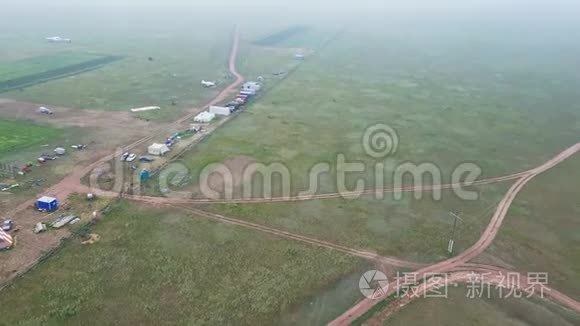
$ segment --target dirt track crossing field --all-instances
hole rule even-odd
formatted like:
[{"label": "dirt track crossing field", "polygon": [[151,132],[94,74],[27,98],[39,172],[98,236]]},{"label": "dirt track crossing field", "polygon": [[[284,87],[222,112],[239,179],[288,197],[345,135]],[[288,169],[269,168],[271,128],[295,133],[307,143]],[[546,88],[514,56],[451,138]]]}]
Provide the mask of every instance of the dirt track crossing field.
[{"label": "dirt track crossing field", "polygon": [[[516,180],[497,207],[487,227],[477,242],[471,247],[457,256],[428,266],[389,257],[382,257],[364,250],[350,248],[249,222],[203,211],[187,205],[230,203],[255,203],[292,202],[308,200],[318,200],[345,197],[353,197],[380,192],[407,192],[437,189],[448,189],[458,185],[454,184],[435,185],[423,187],[415,187],[371,189],[360,192],[322,194],[311,196],[223,200],[200,199],[199,200],[125,195],[125,199],[157,205],[171,205],[211,219],[307,243],[395,266],[417,269],[417,276],[421,277],[428,273],[450,273],[452,281],[463,282],[466,276],[465,268],[470,267],[476,271],[490,271],[497,274],[502,271],[496,267],[469,264],[470,261],[477,257],[488,248],[495,238],[513,201],[526,184],[536,176],[550,169],[580,151],[580,143],[577,143],[543,164],[533,169],[516,174],[476,181],[471,185],[481,185]],[[75,193],[94,192],[102,196],[116,197],[120,195],[115,192],[97,191],[81,184],[81,179],[97,168],[115,158],[115,154],[109,154],[89,164],[78,166],[67,176],[58,183],[43,192],[64,199]],[[239,40],[239,34],[236,29],[229,60],[229,70],[236,80],[200,109],[192,109],[191,112],[174,122],[170,127],[178,127],[187,122],[203,109],[210,105],[217,104],[231,96],[245,80],[236,70]],[[366,312],[381,300],[364,299],[329,324],[333,325],[347,325]],[[167,130],[167,126],[152,130],[150,134],[137,140],[122,149],[126,151],[149,142]],[[580,303],[555,290],[551,299],[580,313]],[[20,204],[11,214],[16,215],[29,208],[33,200]],[[390,284],[389,291],[385,293],[384,298],[394,293],[401,284]],[[18,246],[37,246],[40,244],[28,243],[19,243]],[[497,278],[490,278],[490,283],[502,284]],[[423,285],[425,291],[434,285],[428,282]],[[53,246],[57,243],[53,241],[49,244]],[[25,263],[19,267],[26,267]],[[37,257],[25,257],[31,259]]]},{"label": "dirt track crossing field", "polygon": [[[68,233],[65,229],[58,232],[52,232],[46,236],[39,237],[33,234],[31,230],[35,223],[33,219],[28,219],[20,225],[26,228],[19,233],[18,238],[22,241],[18,241],[11,256],[7,257],[0,271],[0,279],[4,282],[9,282],[17,273],[30,268],[30,263],[36,260],[46,251],[57,246],[61,238],[66,237]],[[124,152],[136,147],[144,144],[166,133],[168,128],[179,127],[182,123],[187,122],[201,111],[210,106],[227,99],[245,80],[236,70],[236,61],[238,53],[239,35],[236,29],[229,60],[229,71],[236,77],[235,81],[224,89],[214,98],[200,108],[191,109],[188,114],[168,126],[162,126],[150,130],[150,134],[135,141],[123,147]],[[95,169],[100,167],[115,158],[115,153],[110,153],[96,160],[75,166],[71,173],[65,177],[61,181],[49,188],[44,190],[42,194],[47,194],[61,199],[61,206],[66,205],[66,200],[72,193],[86,193],[91,189],[81,184],[81,179]],[[10,216],[19,216],[30,209],[35,203],[34,198],[22,203],[6,214]],[[119,196],[113,192],[112,196]]]},{"label": "dirt track crossing field", "polygon": [[[536,176],[552,168],[576,153],[580,150],[580,143],[577,143],[542,165],[529,171],[516,181],[508,191],[498,206],[488,226],[478,241],[471,247],[457,256],[442,262],[425,267],[417,271],[416,274],[419,279],[423,278],[427,273],[445,273],[450,272],[478,256],[485,251],[493,241],[499,230],[511,204],[517,195],[526,184]],[[402,284],[398,284],[392,283],[388,290],[385,294],[376,300],[364,299],[329,324],[331,325],[348,325],[359,317],[383,299],[396,292]],[[560,303],[568,306],[580,313],[580,303],[570,298],[557,296],[552,298]]]}]

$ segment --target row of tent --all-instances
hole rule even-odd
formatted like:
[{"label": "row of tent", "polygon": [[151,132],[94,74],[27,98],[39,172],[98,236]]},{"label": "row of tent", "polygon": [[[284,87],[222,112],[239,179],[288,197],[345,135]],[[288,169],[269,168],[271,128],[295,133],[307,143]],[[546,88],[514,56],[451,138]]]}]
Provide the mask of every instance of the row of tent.
[{"label": "row of tent", "polygon": [[194,117],[194,121],[200,123],[208,123],[212,121],[218,115],[227,116],[234,112],[236,112],[252,98],[254,97],[261,88],[261,84],[256,82],[248,82],[243,84],[241,90],[238,94],[235,100],[229,103],[224,106],[210,106],[208,111],[204,111],[200,113]]}]

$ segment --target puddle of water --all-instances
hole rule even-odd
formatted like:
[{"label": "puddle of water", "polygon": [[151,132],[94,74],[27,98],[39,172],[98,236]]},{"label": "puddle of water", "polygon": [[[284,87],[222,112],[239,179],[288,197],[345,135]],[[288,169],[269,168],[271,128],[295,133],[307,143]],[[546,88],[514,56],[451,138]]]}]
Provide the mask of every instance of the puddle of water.
[{"label": "puddle of water", "polygon": [[288,312],[283,313],[281,317],[274,324],[283,326],[298,325],[325,325],[339,315],[363,298],[358,286],[361,275],[368,270],[373,269],[371,265],[357,270],[357,271],[347,275],[334,284],[308,300],[303,304]]}]

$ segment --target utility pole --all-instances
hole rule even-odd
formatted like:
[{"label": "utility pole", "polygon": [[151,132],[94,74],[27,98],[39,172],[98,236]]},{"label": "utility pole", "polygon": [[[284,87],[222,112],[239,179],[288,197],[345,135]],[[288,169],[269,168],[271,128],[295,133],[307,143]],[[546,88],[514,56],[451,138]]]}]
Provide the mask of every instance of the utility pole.
[{"label": "utility pole", "polygon": [[457,221],[459,220],[463,221],[458,215],[452,212],[449,213],[454,217],[454,222],[452,232],[448,245],[448,251],[449,255],[452,255],[453,251],[454,243],[454,239],[457,225]]}]

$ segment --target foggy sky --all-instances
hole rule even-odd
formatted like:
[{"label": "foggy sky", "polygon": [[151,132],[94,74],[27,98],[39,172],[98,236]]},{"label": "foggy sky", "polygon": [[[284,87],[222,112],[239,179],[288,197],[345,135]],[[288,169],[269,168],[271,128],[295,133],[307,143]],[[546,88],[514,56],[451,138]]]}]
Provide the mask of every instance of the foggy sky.
[{"label": "foggy sky", "polygon": [[475,15],[490,14],[527,15],[551,15],[574,16],[580,19],[580,1],[574,0],[394,0],[356,0],[352,1],[338,0],[216,0],[17,0],[0,0],[0,5],[8,11],[11,7],[36,8],[88,6],[107,7],[159,7],[220,8],[234,10],[249,10],[253,11],[280,10],[298,12],[312,12],[321,14],[357,12],[371,12],[379,14],[407,13],[448,14],[471,14]]}]

